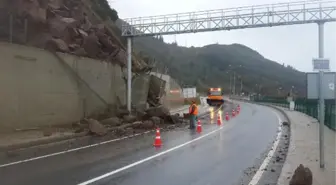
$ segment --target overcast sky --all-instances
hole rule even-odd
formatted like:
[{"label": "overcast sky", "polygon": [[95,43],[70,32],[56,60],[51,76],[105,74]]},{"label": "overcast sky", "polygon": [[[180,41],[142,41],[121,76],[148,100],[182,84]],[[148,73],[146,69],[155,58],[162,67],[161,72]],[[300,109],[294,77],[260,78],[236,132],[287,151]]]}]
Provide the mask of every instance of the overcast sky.
[{"label": "overcast sky", "polygon": [[[268,28],[260,28],[226,31],[211,32],[191,34],[185,34],[169,36],[165,36],[164,39],[167,42],[177,41],[178,45],[187,46],[202,46],[215,43],[222,44],[227,44],[238,43],[243,44],[257,51],[267,58],[278,62],[288,64],[293,66],[297,69],[305,72],[312,71],[312,58],[317,58],[318,54],[318,28],[317,24],[308,24],[304,25],[284,26]],[[249,5],[255,5],[284,2],[290,2],[283,0],[109,0],[111,7],[117,10],[120,18],[127,18],[143,16],[157,15],[186,12],[201,10],[206,10],[228,8]],[[331,67],[334,72],[336,68],[336,22],[331,23],[326,23],[324,28],[325,32],[325,53],[324,51],[325,58],[330,58]]]}]

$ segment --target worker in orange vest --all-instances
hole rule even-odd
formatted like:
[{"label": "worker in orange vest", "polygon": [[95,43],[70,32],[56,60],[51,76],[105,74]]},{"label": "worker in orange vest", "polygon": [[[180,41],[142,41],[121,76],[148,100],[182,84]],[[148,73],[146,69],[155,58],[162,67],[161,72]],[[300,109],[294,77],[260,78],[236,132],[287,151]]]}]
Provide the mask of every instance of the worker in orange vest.
[{"label": "worker in orange vest", "polygon": [[198,112],[198,108],[196,104],[195,100],[192,100],[192,103],[189,108],[190,121],[190,125],[189,129],[195,129],[196,127],[197,118]]}]

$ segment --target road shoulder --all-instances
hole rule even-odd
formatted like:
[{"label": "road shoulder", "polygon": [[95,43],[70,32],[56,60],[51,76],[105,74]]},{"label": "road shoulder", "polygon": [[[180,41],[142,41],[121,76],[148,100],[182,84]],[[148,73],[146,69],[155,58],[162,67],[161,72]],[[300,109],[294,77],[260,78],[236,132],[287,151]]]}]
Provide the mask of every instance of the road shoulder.
[{"label": "road shoulder", "polygon": [[313,184],[316,185],[336,184],[335,179],[335,161],[336,157],[335,152],[335,132],[326,127],[324,131],[325,135],[325,169],[321,169],[319,166],[319,133],[318,135],[319,125],[317,120],[302,113],[294,111],[289,111],[288,109],[280,108],[277,109],[282,109],[286,114],[290,120],[291,126],[291,133],[290,144],[288,154],[280,176],[278,180],[278,185],[288,185],[293,173],[298,166],[302,164],[306,167],[310,168],[313,174]]}]

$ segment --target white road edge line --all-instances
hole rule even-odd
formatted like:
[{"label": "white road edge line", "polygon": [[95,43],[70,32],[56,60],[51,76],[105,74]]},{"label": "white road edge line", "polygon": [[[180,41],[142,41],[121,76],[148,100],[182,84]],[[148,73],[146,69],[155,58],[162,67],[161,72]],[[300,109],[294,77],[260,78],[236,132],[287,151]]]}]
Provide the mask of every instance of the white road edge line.
[{"label": "white road edge line", "polygon": [[276,138],[274,143],[271,149],[266,157],[260,167],[256,173],[253,177],[249,184],[250,185],[257,185],[257,184],[261,178],[263,174],[264,170],[270,162],[277,148],[282,134],[281,119],[279,115],[279,114],[274,111],[272,111],[276,116],[278,118],[279,126],[278,131],[279,129],[279,131]]},{"label": "white road edge line", "polygon": [[115,170],[102,175],[86,181],[78,184],[79,185],[87,185],[105,178],[107,177],[115,174],[133,167],[143,163],[147,161],[151,160],[160,156],[178,149],[194,142],[201,139],[206,137],[224,128],[225,127],[221,127],[217,129],[201,136],[199,137],[182,144],[169,149],[162,152],[156,154],[152,156],[148,157],[136,162],[132,163],[128,165]]},{"label": "white road edge line", "polygon": [[145,132],[136,134],[129,136],[127,136],[115,139],[102,142],[85,146],[72,149],[66,150],[59,152],[49,154],[23,160],[13,162],[0,165],[0,169],[1,168],[18,164],[24,163],[41,159],[50,157],[55,156],[72,152],[80,150],[97,146],[107,144],[109,143],[118,141],[134,137],[152,132],[153,131],[147,131]]}]

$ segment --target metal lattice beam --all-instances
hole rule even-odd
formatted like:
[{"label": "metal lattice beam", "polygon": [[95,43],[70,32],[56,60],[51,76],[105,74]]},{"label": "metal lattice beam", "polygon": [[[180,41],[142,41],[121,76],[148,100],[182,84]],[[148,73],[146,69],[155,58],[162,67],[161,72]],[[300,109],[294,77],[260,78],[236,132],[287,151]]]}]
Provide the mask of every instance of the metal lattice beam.
[{"label": "metal lattice beam", "polygon": [[192,33],[201,32],[224,30],[241,29],[250,28],[267,27],[287,25],[302,24],[322,22],[329,22],[336,21],[336,1],[316,1],[304,2],[298,2],[275,4],[243,7],[217,10],[213,10],[194,12],[144,17],[132,18],[124,20],[125,22],[122,26],[122,36],[130,37],[141,36],[167,35],[172,34]]}]

